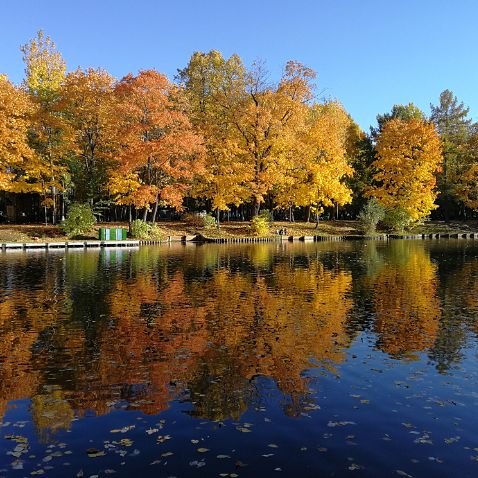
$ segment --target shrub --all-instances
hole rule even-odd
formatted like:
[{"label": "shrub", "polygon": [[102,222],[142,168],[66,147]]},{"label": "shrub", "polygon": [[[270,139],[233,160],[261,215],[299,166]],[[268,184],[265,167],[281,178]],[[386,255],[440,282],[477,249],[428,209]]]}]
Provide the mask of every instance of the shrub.
[{"label": "shrub", "polygon": [[270,223],[267,219],[260,215],[255,217],[251,220],[250,228],[252,233],[257,236],[264,236],[269,234],[270,227]]},{"label": "shrub", "polygon": [[153,225],[149,225],[149,239],[153,240],[158,241],[162,240],[164,237],[164,233],[161,229],[157,224],[151,224]]},{"label": "shrub", "polygon": [[383,222],[386,228],[393,232],[401,233],[413,223],[413,220],[405,209],[401,207],[394,208],[387,208],[385,211],[385,216]]},{"label": "shrub", "polygon": [[130,227],[130,233],[133,238],[146,240],[144,239],[149,239],[150,230],[150,226],[145,222],[139,219],[135,219],[137,220],[132,221]]},{"label": "shrub", "polygon": [[207,214],[207,215],[202,216],[203,226],[206,229],[212,229],[216,227],[217,226],[216,219],[211,214]]},{"label": "shrub", "polygon": [[259,215],[259,217],[263,218],[270,224],[272,224],[274,220],[272,211],[268,210],[262,210]]},{"label": "shrub", "polygon": [[66,218],[61,225],[61,228],[68,237],[72,237],[89,233],[96,223],[96,219],[91,208],[88,204],[77,203],[73,203],[70,207]]},{"label": "shrub", "polygon": [[162,240],[164,235],[163,232],[157,224],[153,224],[151,225],[141,220],[137,219],[131,223],[130,231],[130,235],[134,238],[142,240]]},{"label": "shrub", "polygon": [[183,220],[185,221],[188,226],[199,229],[200,228],[212,229],[212,228],[216,227],[216,220],[212,214],[198,213],[190,213],[183,216]]},{"label": "shrub", "polygon": [[363,207],[358,216],[361,226],[362,231],[366,234],[371,234],[375,233],[376,229],[378,223],[384,219],[385,215],[385,209],[378,202],[376,198],[370,198],[367,202]]}]

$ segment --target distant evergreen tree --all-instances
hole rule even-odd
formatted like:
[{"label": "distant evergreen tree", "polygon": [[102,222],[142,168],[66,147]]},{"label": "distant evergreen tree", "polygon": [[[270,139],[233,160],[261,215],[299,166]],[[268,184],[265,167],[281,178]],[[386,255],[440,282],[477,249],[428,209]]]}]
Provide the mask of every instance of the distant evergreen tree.
[{"label": "distant evergreen tree", "polygon": [[465,165],[464,157],[466,156],[466,145],[473,128],[472,121],[468,116],[469,108],[465,106],[463,102],[459,103],[457,98],[451,91],[447,89],[440,94],[439,104],[435,106],[431,104],[431,113],[430,120],[434,123],[441,138],[443,153],[443,160],[442,171],[438,176],[438,188],[440,191],[439,203],[442,208],[445,219],[448,219],[453,209],[456,209],[459,196],[456,190],[456,186]]}]

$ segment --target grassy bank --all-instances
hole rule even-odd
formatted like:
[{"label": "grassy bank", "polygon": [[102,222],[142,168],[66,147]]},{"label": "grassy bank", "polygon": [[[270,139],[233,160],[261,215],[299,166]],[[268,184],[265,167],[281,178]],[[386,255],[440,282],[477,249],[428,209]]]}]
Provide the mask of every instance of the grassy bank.
[{"label": "grassy bank", "polygon": [[[358,221],[346,220],[337,221],[321,221],[317,229],[315,223],[297,222],[292,223],[286,222],[274,222],[270,231],[270,235],[275,235],[279,229],[287,229],[287,236],[312,236],[316,235],[335,236],[362,235]],[[216,238],[251,237],[249,222],[226,222],[222,224],[220,229],[208,229],[189,225],[181,221],[160,221],[158,225],[164,237],[171,236],[179,236],[201,234],[206,237]],[[48,226],[37,224],[24,224],[20,225],[4,224],[0,226],[0,242],[46,242],[65,241],[69,238],[64,235],[58,226]],[[413,234],[433,234],[438,233],[445,234],[478,232],[478,221],[456,222],[430,221],[422,225],[417,226],[406,232]],[[90,234],[81,237],[81,239],[97,239],[99,227],[127,227],[127,223],[104,223],[97,224]],[[381,235],[387,231],[378,231]]]}]

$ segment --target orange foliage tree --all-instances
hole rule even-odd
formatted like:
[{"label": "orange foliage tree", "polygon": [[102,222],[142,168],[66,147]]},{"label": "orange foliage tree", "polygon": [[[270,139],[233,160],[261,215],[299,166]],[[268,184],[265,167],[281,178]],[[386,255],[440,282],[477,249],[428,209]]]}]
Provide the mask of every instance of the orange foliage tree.
[{"label": "orange foliage tree", "polygon": [[78,69],[66,76],[65,85],[63,89],[61,105],[72,132],[72,139],[70,143],[71,154],[73,158],[69,165],[74,179],[75,196],[78,200],[92,204],[105,196],[108,168],[111,164],[118,148],[119,128],[119,118],[116,98],[114,94],[115,80],[106,70],[89,68],[85,70]]},{"label": "orange foliage tree", "polygon": [[31,185],[31,176],[35,176],[37,161],[37,157],[29,145],[27,136],[29,128],[31,116],[34,111],[34,106],[26,93],[13,85],[4,75],[0,75],[0,190],[16,192],[28,192],[34,189],[35,184]]},{"label": "orange foliage tree", "polygon": [[153,222],[160,204],[181,209],[184,196],[189,191],[193,178],[203,170],[202,151],[202,138],[194,131],[184,110],[184,104],[177,88],[163,75],[153,70],[139,72],[137,76],[128,75],[120,81],[116,88],[116,96],[120,104],[119,110],[123,119],[121,127],[121,146],[119,151],[117,168],[109,182],[110,192],[115,195],[118,204],[131,204],[139,208],[144,208],[144,221],[150,205],[154,203]]}]

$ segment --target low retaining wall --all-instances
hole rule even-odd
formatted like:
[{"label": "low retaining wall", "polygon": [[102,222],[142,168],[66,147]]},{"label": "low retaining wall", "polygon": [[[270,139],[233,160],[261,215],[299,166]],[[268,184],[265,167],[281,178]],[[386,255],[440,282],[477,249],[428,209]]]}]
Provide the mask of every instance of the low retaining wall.
[{"label": "low retaining wall", "polygon": [[88,248],[133,247],[139,247],[141,241],[131,240],[123,240],[121,241],[76,241],[41,243],[43,242],[23,243],[4,243],[0,244],[1,250],[14,249],[20,250],[27,249],[57,249]]},{"label": "low retaining wall", "polygon": [[174,242],[187,243],[185,242],[208,243],[252,243],[291,242],[301,241],[304,242],[327,242],[359,240],[372,240],[377,241],[407,239],[421,240],[428,239],[478,239],[478,232],[472,233],[457,233],[405,235],[389,234],[370,236],[351,235],[345,236],[282,236],[260,237],[239,237],[217,238],[210,238],[200,235],[176,236],[169,236],[165,239],[160,241],[131,240],[113,241],[76,241],[41,243],[43,242],[21,243],[0,243],[0,250],[15,249],[19,250],[28,249],[59,249],[82,248],[127,247],[138,247],[141,245],[159,245]]}]

